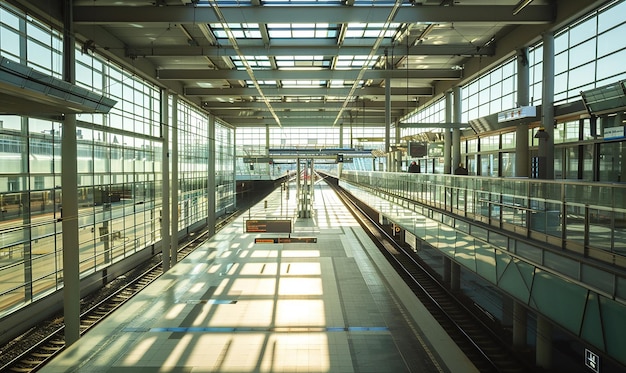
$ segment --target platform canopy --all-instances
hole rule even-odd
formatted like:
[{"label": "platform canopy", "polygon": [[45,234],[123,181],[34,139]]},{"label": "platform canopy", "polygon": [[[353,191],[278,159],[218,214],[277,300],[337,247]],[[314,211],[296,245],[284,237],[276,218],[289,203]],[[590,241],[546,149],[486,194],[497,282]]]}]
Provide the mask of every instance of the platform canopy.
[{"label": "platform canopy", "polygon": [[[592,7],[594,2],[579,0],[312,0],[305,1],[284,0],[73,0],[73,25],[79,42],[84,44],[84,49],[120,59],[131,69],[148,74],[155,82],[192,101],[233,126],[337,126],[342,125],[383,126],[390,121],[396,123],[433,98],[515,55],[520,47],[540,41],[542,33]],[[62,0],[13,0],[46,18],[61,20]]]}]

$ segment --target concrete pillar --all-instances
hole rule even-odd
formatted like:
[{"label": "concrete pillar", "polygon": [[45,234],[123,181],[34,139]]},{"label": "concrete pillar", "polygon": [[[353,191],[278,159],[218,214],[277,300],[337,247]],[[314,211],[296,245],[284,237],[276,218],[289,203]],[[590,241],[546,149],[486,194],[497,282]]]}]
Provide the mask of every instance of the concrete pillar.
[{"label": "concrete pillar", "polygon": [[[65,339],[66,346],[73,345],[80,337],[80,279],[79,256],[78,209],[78,194],[76,120],[76,114],[66,114],[62,129],[61,159],[62,167],[61,180],[62,204],[61,209],[63,248],[63,285],[64,307]],[[75,84],[75,43],[73,21],[73,1],[65,0],[63,4],[64,27],[63,44],[63,76],[65,81]]]},{"label": "concrete pillar", "polygon": [[[529,140],[528,133],[529,129],[527,123],[523,122],[518,124],[516,128],[515,161],[515,177],[528,177],[530,168],[529,155]],[[529,106],[529,73],[528,48],[524,48],[519,50],[517,58],[517,66],[518,70],[517,81],[518,85],[517,98],[518,106]]]},{"label": "concrete pillar", "polygon": [[393,171],[394,169],[391,163],[391,157],[392,159],[391,150],[390,136],[391,128],[391,80],[388,76],[385,80],[385,152],[387,155],[387,171]]},{"label": "concrete pillar", "polygon": [[460,265],[452,261],[451,266],[450,287],[451,290],[458,290],[460,289],[461,279],[461,269]]},{"label": "concrete pillar", "polygon": [[395,151],[395,166],[394,171],[398,172],[402,172],[402,168],[403,156],[402,151]]},{"label": "concrete pillar", "polygon": [[170,244],[170,260],[171,266],[175,265],[177,261],[178,235],[179,228],[180,210],[178,195],[179,191],[178,143],[178,95],[172,95],[172,105],[171,126],[172,138],[171,161],[171,173],[172,177],[171,188],[171,218],[170,222],[171,226],[170,231],[172,236]]},{"label": "concrete pillar", "polygon": [[[620,153],[622,161],[620,162],[621,167],[620,168],[620,175],[618,180],[619,182],[623,182],[626,178],[626,162],[623,161],[626,157],[626,147],[621,146],[621,150]],[[615,127],[624,125],[623,124],[624,118],[623,112],[619,112],[616,116],[614,125]]]},{"label": "concrete pillar", "polygon": [[[23,251],[23,257],[24,263],[23,267],[24,285],[24,302],[28,303],[32,300],[33,294],[33,275],[32,248],[33,244],[32,239],[32,229],[22,229]],[[32,222],[32,218],[30,193],[23,193],[20,208],[22,218],[22,227],[30,227]],[[21,169],[26,171],[29,176],[31,171],[29,156],[31,154],[30,145],[30,141],[25,141],[24,145],[26,149],[21,158]],[[24,139],[29,139],[29,118],[25,117],[21,117],[21,133]],[[26,186],[29,184],[24,185],[25,180],[21,179],[19,190],[30,189]],[[42,205],[42,210],[45,208]],[[46,201],[41,202],[45,204]]]},{"label": "concrete pillar", "polygon": [[554,36],[552,32],[547,32],[543,34],[543,81],[542,102],[541,125],[545,132],[545,136],[540,137],[538,146],[539,160],[539,170],[540,178],[550,179],[554,179],[554,78]]},{"label": "concrete pillar", "polygon": [[344,127],[343,123],[340,123],[339,126],[339,147],[342,148],[344,147],[344,137],[343,130],[344,132]]},{"label": "concrete pillar", "polygon": [[527,342],[527,311],[525,307],[515,300],[513,300],[513,318],[512,322],[513,330],[513,345],[516,347],[525,347]]},{"label": "concrete pillar", "polygon": [[450,258],[446,256],[443,256],[443,281],[446,285],[450,286],[451,282],[451,270],[452,262]]},{"label": "concrete pillar", "polygon": [[[215,137],[216,120],[214,115],[210,115],[208,118],[208,155],[209,159],[208,164],[208,183],[207,185],[208,201],[207,223],[209,236],[211,237],[215,234],[216,212],[216,179],[215,154],[216,150]],[[236,175],[236,155],[233,158],[233,171]],[[233,145],[236,144],[234,139]]]},{"label": "concrete pillar", "polygon": [[[265,153],[266,157],[269,157],[270,139],[270,126],[266,124],[266,130]],[[270,168],[268,165],[268,175],[270,175],[271,171],[270,172]]]},{"label": "concrete pillar", "polygon": [[545,369],[550,369],[552,365],[552,326],[547,318],[539,315],[537,317],[537,325],[536,356],[536,365]]},{"label": "concrete pillar", "polygon": [[[461,163],[465,163],[461,158],[461,132],[459,128],[454,128],[452,131],[452,171]],[[461,123],[462,112],[461,97],[461,88],[457,86],[453,88],[453,100],[452,121],[456,123]]]},{"label": "concrete pillar", "polygon": [[162,141],[161,188],[162,201],[161,222],[161,244],[163,267],[163,272],[167,272],[170,268],[170,247],[171,243],[170,228],[170,185],[169,128],[169,93],[167,89],[161,89],[161,137]]},{"label": "concrete pillar", "polygon": [[63,266],[64,312],[65,334],[66,345],[70,345],[78,340],[80,336],[80,280],[79,257],[78,210],[77,163],[76,118],[75,114],[67,114],[63,123],[62,134],[62,173],[61,177],[62,195],[61,215],[63,234]]},{"label": "concrete pillar", "polygon": [[[444,128],[444,163],[443,174],[451,174],[453,169],[458,165],[451,166],[452,156],[452,134],[450,128]],[[452,92],[448,90],[445,94],[445,123],[452,123]]]}]

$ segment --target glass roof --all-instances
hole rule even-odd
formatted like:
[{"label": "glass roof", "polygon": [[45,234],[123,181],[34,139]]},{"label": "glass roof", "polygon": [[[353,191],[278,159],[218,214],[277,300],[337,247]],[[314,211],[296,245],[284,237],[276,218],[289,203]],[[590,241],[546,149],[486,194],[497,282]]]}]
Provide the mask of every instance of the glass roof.
[{"label": "glass roof", "polygon": [[[246,23],[230,23],[226,25],[231,31],[234,37],[238,39],[259,39],[262,37],[259,26],[258,24]],[[216,38],[221,39],[228,39],[228,35],[225,29],[221,24],[217,23],[213,23],[209,25],[214,34]]]},{"label": "glass roof", "polygon": [[267,28],[270,38],[287,38],[291,39],[296,38],[336,38],[338,34],[339,26],[336,24],[320,23],[302,23],[298,24],[292,23],[268,23]]},{"label": "glass roof", "polygon": [[[246,40],[253,40],[264,39],[265,45],[279,45],[280,40],[295,39],[302,39],[305,46],[307,39],[314,40],[328,39],[332,41],[332,45],[340,45],[346,40],[383,38],[392,40],[402,24],[398,23],[348,23],[343,26],[335,23],[269,23],[265,24],[249,23],[212,23],[208,25],[219,43],[230,44],[229,31],[237,39],[237,43],[246,44]],[[280,70],[328,70],[335,69],[340,70],[368,68],[372,68],[377,61],[366,55],[335,55],[331,56],[313,55],[279,55],[275,56],[258,55],[254,56],[229,56],[230,60],[237,70],[246,70],[246,64],[253,69],[271,69],[275,67]],[[301,5],[312,4],[325,5],[340,4],[340,1],[330,0],[263,0],[262,5],[275,5],[288,3]],[[329,82],[307,79],[294,79],[277,83],[284,87],[313,87],[326,86]],[[352,83],[340,80],[331,81],[331,86],[347,86]],[[226,6],[230,2],[216,1],[217,4]],[[249,2],[243,1],[239,5],[249,5]],[[270,81],[265,81],[263,85],[271,85]],[[255,84],[251,81],[246,85],[250,86]],[[369,5],[376,1],[368,1]]]},{"label": "glass roof", "polygon": [[[347,29],[345,37],[348,38],[377,38],[384,29],[385,24],[381,23],[348,23]],[[385,30],[384,35],[385,38],[390,38],[394,36],[398,27],[402,24],[398,23],[390,23],[388,28]]]},{"label": "glass roof", "polygon": [[[251,68],[267,69],[271,68],[271,64],[268,56],[244,56],[245,60]],[[232,61],[238,70],[245,70],[245,66],[242,58],[238,56],[231,56]]]},{"label": "glass roof", "polygon": [[332,57],[316,56],[275,56],[276,64],[279,69],[309,69],[330,68],[332,61]]},{"label": "glass roof", "polygon": [[[345,1],[339,0],[260,0],[261,5],[270,6],[281,6],[290,4],[320,6],[343,5]],[[211,6],[211,2],[215,2],[219,7],[234,7],[257,6],[252,4],[252,0],[200,0],[194,5],[201,7]],[[395,4],[395,0],[354,0],[354,6],[391,6]],[[402,0],[402,6],[412,6],[414,2],[411,0]]]},{"label": "glass roof", "polygon": [[328,81],[325,80],[282,80],[282,86],[285,88],[314,88],[325,87]]}]

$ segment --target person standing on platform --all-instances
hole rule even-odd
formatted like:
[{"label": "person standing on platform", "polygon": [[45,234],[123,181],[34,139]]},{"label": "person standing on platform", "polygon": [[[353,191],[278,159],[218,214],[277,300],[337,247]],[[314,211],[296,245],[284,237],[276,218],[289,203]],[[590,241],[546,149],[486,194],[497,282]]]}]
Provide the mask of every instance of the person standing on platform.
[{"label": "person standing on platform", "polygon": [[457,175],[468,175],[468,170],[464,167],[463,163],[460,163],[458,167],[454,170],[454,174]]},{"label": "person standing on platform", "polygon": [[408,172],[411,173],[419,173],[420,171],[419,167],[416,162],[417,161],[412,161],[408,169]]}]

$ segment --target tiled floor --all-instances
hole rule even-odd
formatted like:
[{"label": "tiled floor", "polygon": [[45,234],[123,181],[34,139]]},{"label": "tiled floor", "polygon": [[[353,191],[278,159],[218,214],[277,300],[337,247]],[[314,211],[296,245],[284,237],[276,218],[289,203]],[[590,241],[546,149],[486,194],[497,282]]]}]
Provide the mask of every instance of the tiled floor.
[{"label": "tiled floor", "polygon": [[[296,220],[292,237],[316,237],[318,243],[254,244],[254,238],[278,235],[243,233],[243,218],[224,229],[152,284],[125,306],[90,332],[44,368],[41,372],[113,372],[117,373],[188,372],[310,372],[320,373],[341,372],[473,372],[473,367],[411,294],[330,189],[323,184],[316,187],[313,218]],[[295,192],[287,202],[278,190],[267,199],[267,209],[263,203],[253,208],[246,217],[260,219],[293,215]]]}]

